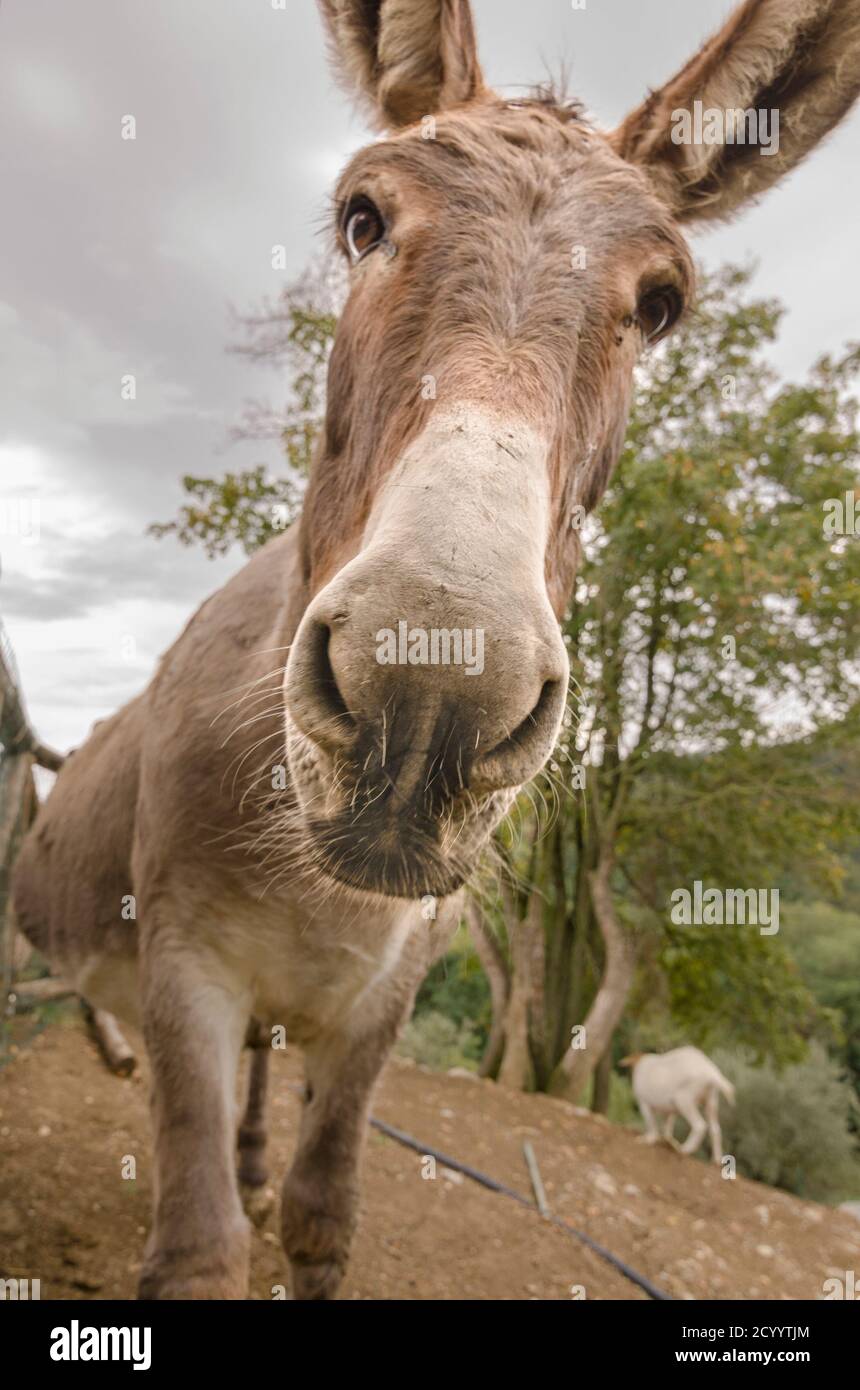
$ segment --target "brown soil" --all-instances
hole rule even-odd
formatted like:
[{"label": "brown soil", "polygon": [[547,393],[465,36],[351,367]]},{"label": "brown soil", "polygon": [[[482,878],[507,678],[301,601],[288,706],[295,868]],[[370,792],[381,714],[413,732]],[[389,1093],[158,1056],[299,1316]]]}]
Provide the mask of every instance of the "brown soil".
[{"label": "brown soil", "polygon": [[[530,1191],[521,1146],[529,1138],[537,1154],[551,1207],[676,1298],[820,1299],[824,1279],[860,1267],[860,1225],[851,1217],[740,1178],[731,1182],[703,1162],[637,1143],[634,1133],[546,1097],[515,1094],[489,1082],[425,1071],[400,1059],[388,1067],[374,1104],[377,1116],[523,1192]],[[133,1298],[148,1219],[151,1161],[145,1069],[126,1081],[109,1074],[76,1017],[69,1015],[42,1033],[0,1073],[0,1277],[40,1278],[42,1299]],[[639,1299],[646,1296],[607,1263],[537,1215],[440,1167],[434,1181],[422,1178],[422,1157],[371,1131],[366,1152],[361,1221],[342,1297],[349,1299],[570,1299],[577,1285],[592,1299]],[[251,1297],[268,1299],[289,1280],[277,1233],[276,1186],[290,1161],[299,1101],[287,1085],[301,1076],[298,1057],[275,1053],[269,1156],[274,1181],[253,1239]],[[136,1157],[136,1181],[121,1178],[123,1155]]]}]

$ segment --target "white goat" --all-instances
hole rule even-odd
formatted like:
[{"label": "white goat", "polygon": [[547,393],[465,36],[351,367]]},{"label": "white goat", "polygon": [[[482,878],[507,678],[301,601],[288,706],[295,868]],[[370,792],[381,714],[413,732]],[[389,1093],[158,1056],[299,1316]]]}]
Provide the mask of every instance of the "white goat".
[{"label": "white goat", "polygon": [[[692,1046],[684,1046],[662,1054],[634,1054],[622,1060],[621,1065],[631,1067],[633,1091],[646,1123],[645,1142],[653,1144],[660,1138],[656,1116],[665,1117],[663,1138],[677,1148],[674,1131],[676,1117],[680,1115],[690,1124],[690,1133],[679,1151],[689,1154],[696,1152],[709,1128],[712,1160],[719,1163],[722,1156],[722,1138],[719,1120],[719,1092],[733,1105],[735,1097],[734,1087],[704,1053]],[[702,1115],[699,1106],[704,1106],[707,1121]]]}]

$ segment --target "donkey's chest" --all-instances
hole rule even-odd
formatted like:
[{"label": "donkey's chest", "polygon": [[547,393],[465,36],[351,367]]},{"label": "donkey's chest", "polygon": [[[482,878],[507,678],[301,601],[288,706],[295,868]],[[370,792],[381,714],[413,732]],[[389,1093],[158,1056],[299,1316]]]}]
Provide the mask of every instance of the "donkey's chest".
[{"label": "donkey's chest", "polygon": [[239,967],[251,996],[253,1014],[266,1029],[283,1028],[287,1041],[303,1044],[327,1032],[362,1032],[389,1011],[394,995],[403,994],[405,976],[419,978],[427,958],[427,943],[419,910],[405,905],[387,919],[310,918],[278,909],[257,910],[235,926],[242,942]]}]

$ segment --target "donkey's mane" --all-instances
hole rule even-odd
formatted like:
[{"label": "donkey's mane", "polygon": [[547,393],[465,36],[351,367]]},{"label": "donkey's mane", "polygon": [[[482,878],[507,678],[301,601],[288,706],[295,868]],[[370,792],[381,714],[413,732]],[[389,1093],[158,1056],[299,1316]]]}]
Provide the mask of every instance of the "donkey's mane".
[{"label": "donkey's mane", "polygon": [[562,123],[580,122],[587,123],[586,111],[583,101],[571,96],[567,88],[567,75],[563,74],[557,78],[550,78],[530,89],[526,97],[510,101],[506,104],[515,107],[539,107],[553,115]]}]

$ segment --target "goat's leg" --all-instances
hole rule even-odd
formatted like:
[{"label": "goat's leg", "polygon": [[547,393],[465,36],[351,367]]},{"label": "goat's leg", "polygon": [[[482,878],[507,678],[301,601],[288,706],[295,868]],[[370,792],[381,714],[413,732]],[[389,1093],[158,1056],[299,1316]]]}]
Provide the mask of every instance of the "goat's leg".
[{"label": "goat's leg", "polygon": [[659,1130],[654,1112],[650,1105],[643,1101],[639,1101],[639,1106],[646,1125],[646,1131],[644,1135],[639,1136],[639,1141],[651,1145],[657,1143],[659,1139]]},{"label": "goat's leg", "polygon": [[680,1147],[674,1133],[677,1116],[677,1112],[673,1110],[668,1113],[664,1122],[663,1135],[664,1141],[677,1151]]},{"label": "goat's leg", "polygon": [[710,1137],[711,1154],[712,1162],[720,1165],[722,1158],[722,1137],[719,1116],[719,1097],[716,1089],[712,1088],[708,1094],[706,1108]]},{"label": "goat's leg", "polygon": [[679,1098],[677,1105],[678,1110],[690,1126],[690,1133],[682,1145],[680,1151],[685,1154],[694,1154],[699,1149],[706,1132],[706,1123],[695,1103],[687,1098]]},{"label": "goat's leg", "polygon": [[268,1044],[251,1047],[246,1108],[238,1131],[238,1175],[240,1183],[256,1188],[261,1187],[265,1184],[268,1174],[265,1158],[265,1149],[267,1140],[266,1125],[266,1104],[270,1048]]},{"label": "goat's leg", "polygon": [[154,1219],[139,1286],[140,1298],[179,1299],[245,1298],[247,1291],[250,1228],[240,1202],[235,1171],[236,1111],[236,1074],[249,1011],[248,1002],[232,990],[215,963],[164,940],[146,942],[141,958],[145,1035],[153,1073],[151,1098],[155,1140]]},{"label": "goat's leg", "polygon": [[396,1035],[396,1023],[381,1033],[362,1037],[338,1035],[306,1050],[306,1091],[297,1152],[282,1191],[282,1241],[291,1265],[294,1297],[301,1300],[334,1298],[344,1274],[356,1222],[358,1199],[358,1175],[372,1089]]}]

